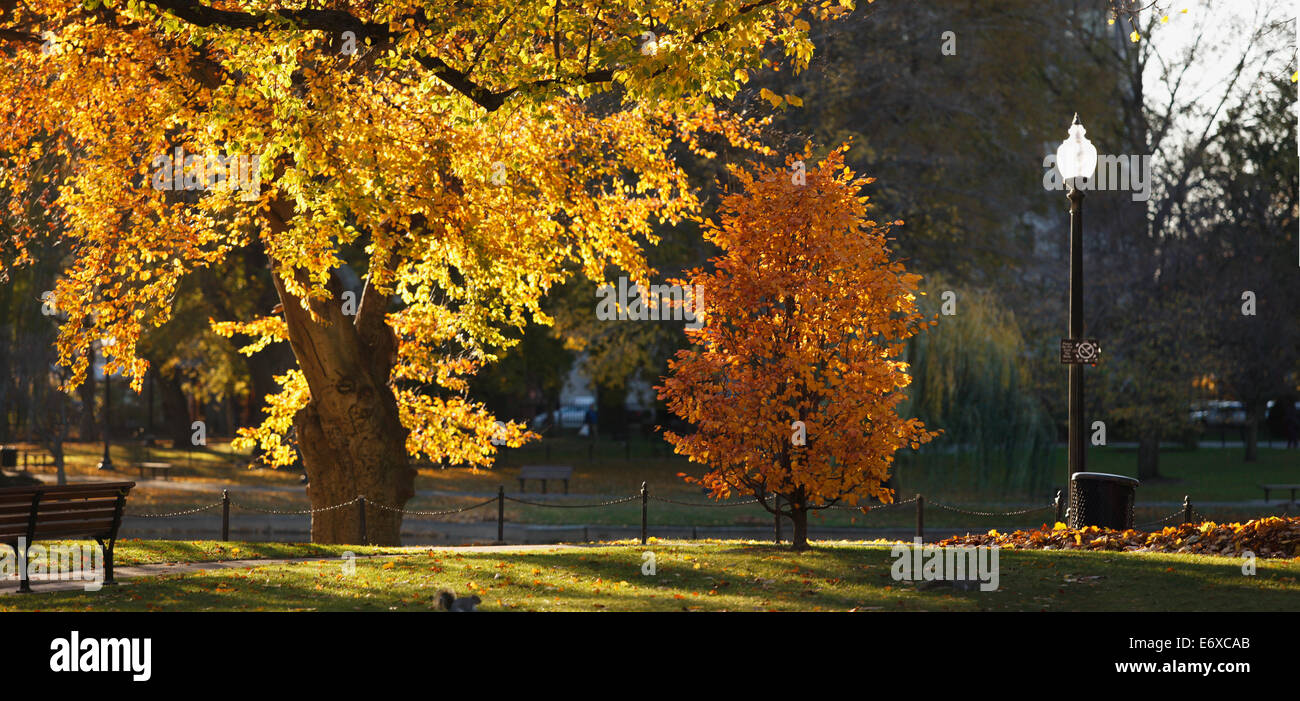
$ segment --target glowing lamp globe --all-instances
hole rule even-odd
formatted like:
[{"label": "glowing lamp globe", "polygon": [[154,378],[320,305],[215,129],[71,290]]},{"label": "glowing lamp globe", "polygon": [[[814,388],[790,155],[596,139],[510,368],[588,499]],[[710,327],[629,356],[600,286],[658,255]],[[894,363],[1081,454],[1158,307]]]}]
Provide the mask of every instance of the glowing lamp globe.
[{"label": "glowing lamp globe", "polygon": [[1076,114],[1067,138],[1058,148],[1056,161],[1058,170],[1063,178],[1067,181],[1073,178],[1090,178],[1095,170],[1097,162],[1097,150],[1085,135],[1086,131]]}]

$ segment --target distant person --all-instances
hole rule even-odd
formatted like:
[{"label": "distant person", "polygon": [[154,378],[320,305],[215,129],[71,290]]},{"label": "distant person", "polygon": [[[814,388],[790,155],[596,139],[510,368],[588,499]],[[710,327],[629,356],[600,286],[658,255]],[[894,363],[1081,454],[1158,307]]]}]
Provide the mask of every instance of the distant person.
[{"label": "distant person", "polygon": [[583,425],[579,433],[580,436],[590,436],[594,438],[596,433],[597,417],[597,412],[594,405],[588,407],[584,414]]}]

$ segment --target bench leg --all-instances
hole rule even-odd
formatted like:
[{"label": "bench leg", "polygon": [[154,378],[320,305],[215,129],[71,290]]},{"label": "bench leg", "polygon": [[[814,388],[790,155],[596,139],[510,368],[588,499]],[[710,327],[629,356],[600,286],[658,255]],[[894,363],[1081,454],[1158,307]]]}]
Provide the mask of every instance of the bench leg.
[{"label": "bench leg", "polygon": [[[30,584],[27,562],[26,551],[21,558],[17,557],[19,554],[17,546],[14,546],[15,555],[18,562],[22,564],[20,568],[20,582],[17,592],[28,594],[33,593]],[[24,544],[24,551],[27,547],[27,544]]]},{"label": "bench leg", "polygon": [[564,492],[567,496],[568,492],[569,485],[569,481],[568,479],[564,479]]},{"label": "bench leg", "polygon": [[104,552],[104,566],[105,570],[104,577],[102,584],[107,585],[115,585],[116,583],[114,576],[113,557],[113,553],[115,542],[111,540],[107,545],[102,541],[98,541]]},{"label": "bench leg", "polygon": [[545,494],[547,493],[547,479],[544,478],[540,481],[542,481],[542,493]]},{"label": "bench leg", "polygon": [[1264,500],[1265,504],[1267,504],[1269,499],[1269,494],[1270,490],[1266,488],[1264,488]]},{"label": "bench leg", "polygon": [[518,479],[520,487],[520,492],[523,493],[526,491],[525,488],[525,482],[523,478]]}]

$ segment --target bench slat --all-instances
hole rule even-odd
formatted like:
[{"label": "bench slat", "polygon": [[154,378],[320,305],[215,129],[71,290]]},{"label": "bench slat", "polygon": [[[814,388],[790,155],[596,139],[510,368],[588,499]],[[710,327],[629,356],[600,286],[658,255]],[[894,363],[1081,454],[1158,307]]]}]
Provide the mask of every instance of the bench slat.
[{"label": "bench slat", "polygon": [[[38,522],[65,521],[71,521],[105,517],[111,518],[116,511],[115,505],[108,505],[92,510],[65,511],[51,512],[38,512]],[[30,517],[25,516],[0,516],[0,525],[20,524],[25,527]]]},{"label": "bench slat", "polygon": [[[85,511],[92,511],[107,508],[111,508],[116,504],[116,499],[103,499],[94,501],[60,502],[42,503],[38,505],[38,517],[46,513]],[[6,509],[0,510],[0,522],[7,522],[15,520],[27,520],[30,515],[30,502],[25,509]]]},{"label": "bench slat", "polygon": [[572,473],[572,467],[556,466],[526,466],[521,468],[520,477],[527,479],[561,479],[571,477]]},{"label": "bench slat", "polygon": [[52,536],[68,537],[75,534],[84,535],[90,537],[102,537],[110,534],[113,519],[111,517],[106,520],[102,520],[72,523],[55,523],[47,525],[37,524],[35,538],[40,539]]},{"label": "bench slat", "polygon": [[41,501],[77,500],[91,498],[116,498],[123,488],[105,489],[79,489],[63,491],[61,487],[58,492],[50,487],[44,487],[42,491]]},{"label": "bench slat", "polygon": [[93,509],[108,504],[114,504],[117,499],[116,495],[109,497],[102,496],[96,497],[83,497],[69,500],[53,498],[47,495],[43,495],[38,507],[40,511],[55,510],[78,510]]},{"label": "bench slat", "polygon": [[[116,503],[116,499],[100,499],[84,501],[53,502],[42,501],[38,506],[38,514],[68,511],[83,511],[110,508]],[[29,515],[31,506],[30,501],[26,508],[20,509],[15,508],[0,510],[0,520],[7,520],[18,517],[26,519]]]},{"label": "bench slat", "polygon": [[70,484],[61,486],[50,485],[11,487],[0,488],[0,502],[9,501],[8,497],[20,495],[30,495],[37,491],[41,491],[50,498],[92,495],[115,495],[119,489],[129,489],[135,486],[134,482],[124,481],[122,482],[101,482]]}]

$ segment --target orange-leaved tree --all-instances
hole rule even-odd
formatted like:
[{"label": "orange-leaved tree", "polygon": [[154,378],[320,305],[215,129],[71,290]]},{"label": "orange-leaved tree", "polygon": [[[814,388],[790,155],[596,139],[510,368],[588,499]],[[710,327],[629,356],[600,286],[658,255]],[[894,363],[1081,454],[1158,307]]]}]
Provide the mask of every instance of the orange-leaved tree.
[{"label": "orange-leaved tree", "polygon": [[899,417],[897,407],[909,382],[906,363],[898,359],[908,338],[928,324],[914,306],[918,275],[907,273],[901,263],[892,259],[886,238],[891,226],[867,219],[867,198],[858,193],[870,179],[858,179],[843,163],[844,146],[807,171],[802,160],[791,159],[789,172],[760,166],[754,173],[735,168],[741,191],[728,194],[705,234],[723,250],[713,272],[689,271],[689,283],[702,292],[704,324],[688,331],[694,347],[679,352],[659,390],[671,411],[696,426],[695,433],[665,433],[678,452],[711,469],[698,480],[719,498],[735,493],[754,494],[772,512],[792,518],[794,549],[806,549],[808,512],[842,503],[854,505],[869,497],[892,502],[892,490],[884,486],[897,449],[916,446],[936,436],[918,420]]},{"label": "orange-leaved tree", "polygon": [[[325,0],[310,3],[251,0],[0,0],[0,203],[0,229],[0,272],[30,261],[34,241],[51,237],[66,245],[67,267],[52,296],[65,316],[57,346],[77,385],[86,374],[85,349],[94,338],[113,337],[106,367],[130,374],[137,392],[148,365],[137,352],[143,332],[168,320],[181,278],[247,250],[268,261],[280,305],[248,318],[215,320],[217,332],[250,337],[245,352],[287,341],[297,361],[269,401],[263,425],[243,430],[244,444],[259,443],[273,463],[291,462],[295,442],[310,480],[313,541],[355,543],[361,532],[354,508],[328,508],[363,496],[385,508],[370,512],[368,535],[377,544],[398,543],[402,507],[415,492],[411,455],[453,463],[490,464],[496,437],[516,446],[528,436],[519,424],[499,432],[493,416],[467,394],[466,376],[498,356],[528,321],[549,322],[538,301],[579,267],[596,280],[610,264],[648,280],[641,244],[655,241],[653,226],[695,216],[699,203],[671,149],[682,140],[704,152],[703,134],[720,134],[735,146],[749,144],[746,126],[715,108],[715,100],[733,98],[753,73],[779,61],[798,71],[812,55],[808,20],[845,15],[852,6],[799,0],[523,0],[512,2],[445,0]],[[50,229],[21,216],[37,206],[49,210]]]}]

